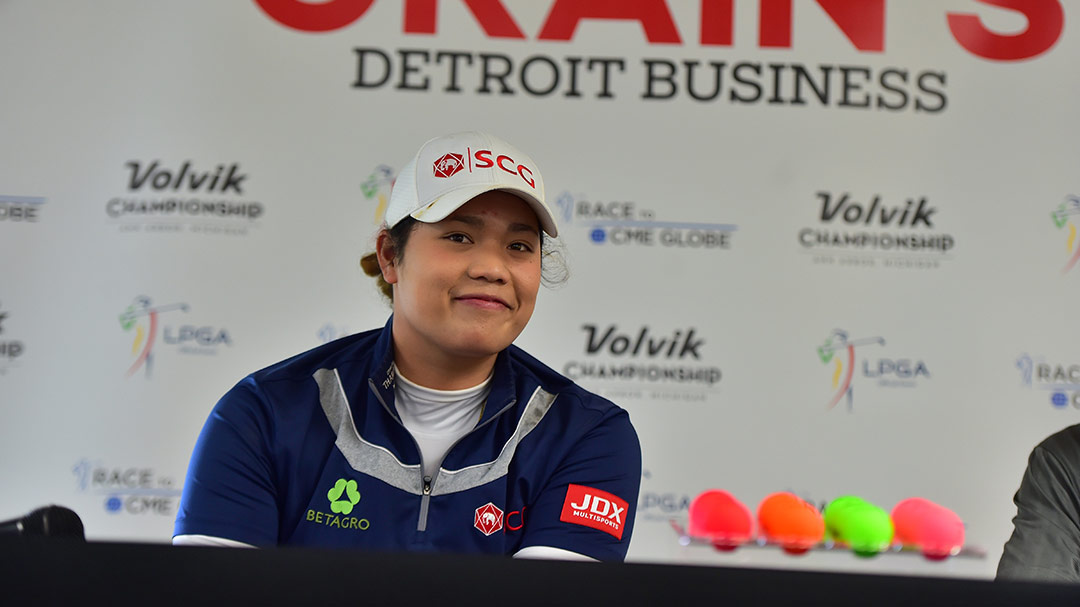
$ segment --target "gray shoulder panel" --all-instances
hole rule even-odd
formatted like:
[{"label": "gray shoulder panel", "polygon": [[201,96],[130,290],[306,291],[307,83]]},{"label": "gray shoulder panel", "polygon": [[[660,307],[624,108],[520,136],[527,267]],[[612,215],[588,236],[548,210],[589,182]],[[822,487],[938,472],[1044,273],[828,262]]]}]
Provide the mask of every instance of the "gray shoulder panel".
[{"label": "gray shoulder panel", "polygon": [[401,462],[387,449],[369,442],[359,435],[338,373],[336,369],[320,369],[312,375],[318,386],[321,406],[336,435],[336,445],[354,470],[379,479],[396,488],[418,495],[422,495],[422,474],[420,465],[406,465]]}]

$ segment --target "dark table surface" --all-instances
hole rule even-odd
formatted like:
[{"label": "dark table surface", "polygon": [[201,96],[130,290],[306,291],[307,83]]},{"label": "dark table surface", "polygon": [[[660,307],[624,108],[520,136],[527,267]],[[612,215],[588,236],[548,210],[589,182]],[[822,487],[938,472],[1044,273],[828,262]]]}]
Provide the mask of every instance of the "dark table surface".
[{"label": "dark table surface", "polygon": [[716,567],[519,560],[502,557],[436,554],[392,554],[291,548],[260,550],[178,547],[163,545],[77,542],[61,540],[11,538],[0,542],[0,604],[22,605],[65,604],[232,604],[406,605],[502,603],[510,606],[564,604],[592,607],[599,605],[860,605],[1080,605],[1080,586],[940,578],[929,578]]}]

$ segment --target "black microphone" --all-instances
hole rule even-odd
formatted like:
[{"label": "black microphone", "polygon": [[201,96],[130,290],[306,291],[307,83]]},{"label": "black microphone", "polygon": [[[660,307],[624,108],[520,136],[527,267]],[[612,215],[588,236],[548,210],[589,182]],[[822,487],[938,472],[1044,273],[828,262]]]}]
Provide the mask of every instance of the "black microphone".
[{"label": "black microphone", "polygon": [[74,539],[85,541],[84,528],[80,518],[74,511],[61,506],[52,505],[39,508],[20,518],[0,522],[0,536],[43,537]]}]

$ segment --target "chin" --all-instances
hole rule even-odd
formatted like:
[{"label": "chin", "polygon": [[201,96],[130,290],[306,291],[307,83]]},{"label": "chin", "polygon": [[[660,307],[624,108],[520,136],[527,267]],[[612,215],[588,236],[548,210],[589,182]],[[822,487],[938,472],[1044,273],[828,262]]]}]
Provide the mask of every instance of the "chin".
[{"label": "chin", "polygon": [[463,331],[456,336],[455,343],[453,350],[462,356],[473,357],[483,357],[496,354],[506,348],[513,342],[513,338],[493,336],[489,331],[478,330],[474,331]]}]

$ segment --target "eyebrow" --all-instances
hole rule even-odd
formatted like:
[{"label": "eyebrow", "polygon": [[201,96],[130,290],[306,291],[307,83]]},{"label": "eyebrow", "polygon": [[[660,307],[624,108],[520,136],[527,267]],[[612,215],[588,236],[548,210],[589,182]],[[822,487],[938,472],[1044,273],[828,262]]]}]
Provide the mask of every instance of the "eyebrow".
[{"label": "eyebrow", "polygon": [[[446,221],[463,223],[470,226],[481,228],[485,223],[483,219],[478,216],[464,215],[460,215],[446,220]],[[535,234],[539,234],[539,228],[532,225],[514,222],[508,225],[508,231],[513,233],[524,232]]]}]

